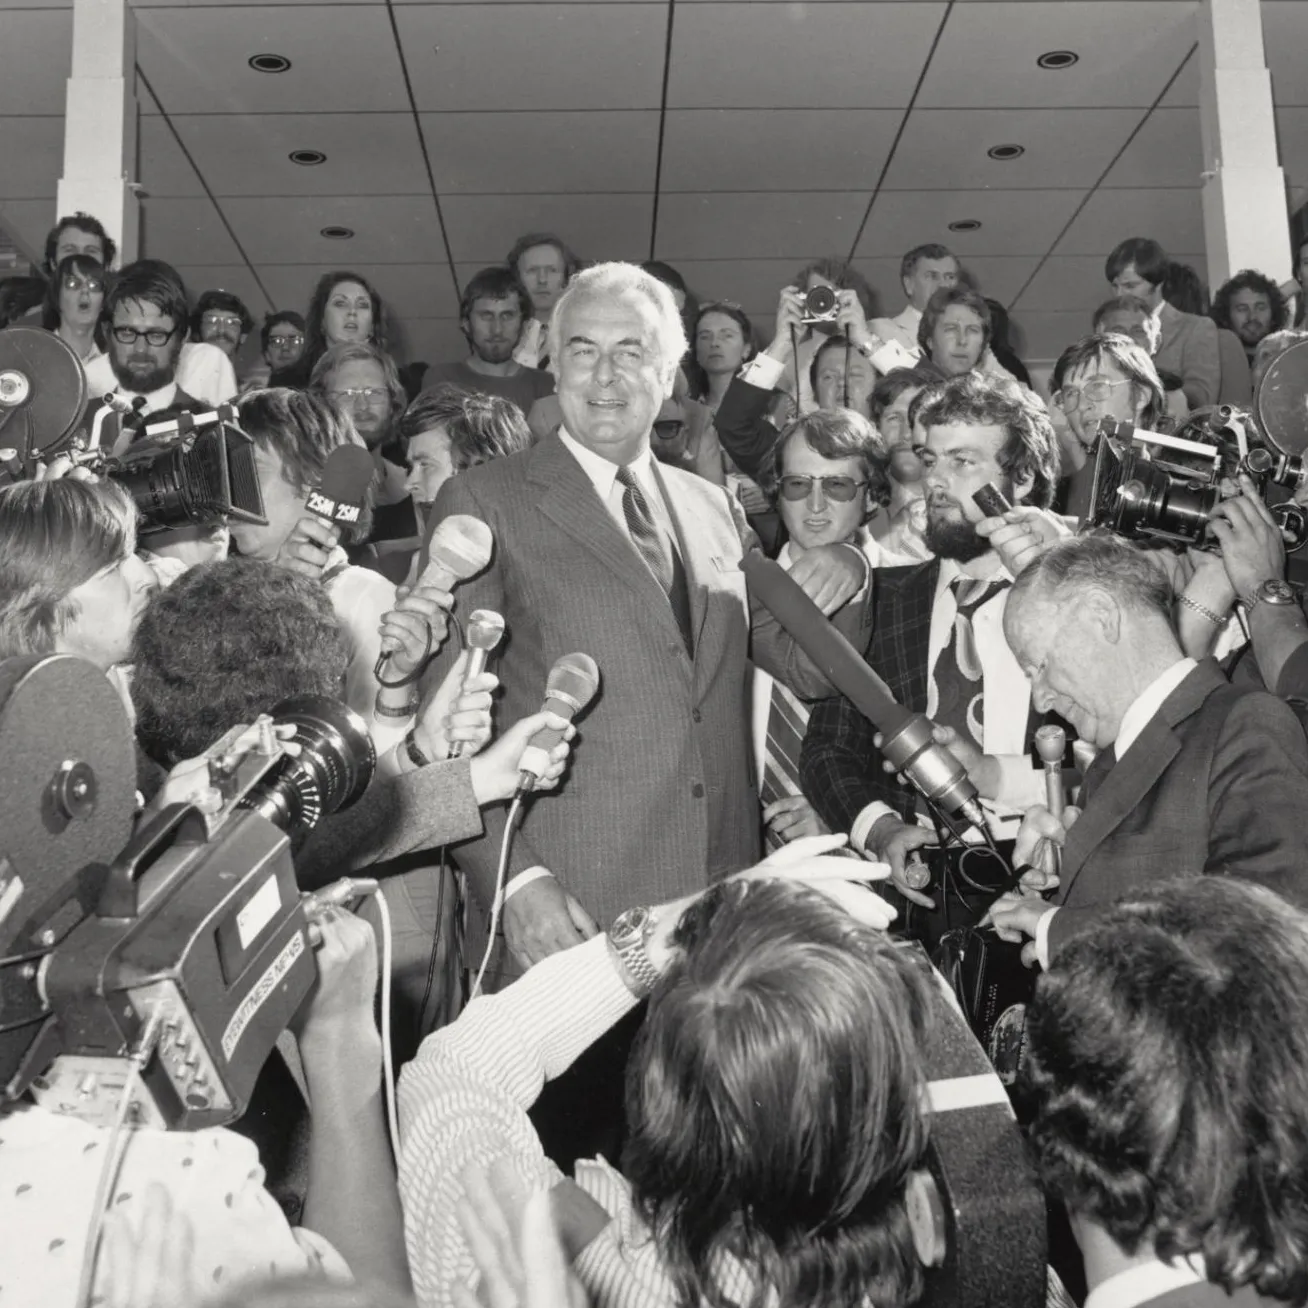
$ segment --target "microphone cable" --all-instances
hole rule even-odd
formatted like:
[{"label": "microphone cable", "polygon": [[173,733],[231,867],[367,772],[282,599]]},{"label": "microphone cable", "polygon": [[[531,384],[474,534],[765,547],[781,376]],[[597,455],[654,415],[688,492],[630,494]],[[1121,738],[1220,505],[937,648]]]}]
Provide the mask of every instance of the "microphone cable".
[{"label": "microphone cable", "polygon": [[481,963],[469,995],[469,1002],[478,997],[491,954],[494,948],[502,907],[503,891],[506,883],[508,862],[517,825],[521,819],[526,797],[521,791],[513,800],[508,811],[500,851],[487,942]]}]

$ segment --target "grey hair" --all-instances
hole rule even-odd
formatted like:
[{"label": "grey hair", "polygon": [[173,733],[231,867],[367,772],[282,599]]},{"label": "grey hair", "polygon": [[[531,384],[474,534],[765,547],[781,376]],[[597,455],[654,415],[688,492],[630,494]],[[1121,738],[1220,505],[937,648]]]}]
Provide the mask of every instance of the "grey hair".
[{"label": "grey hair", "polygon": [[1141,613],[1156,615],[1171,624],[1174,592],[1165,570],[1149,557],[1148,552],[1106,532],[1093,532],[1058,541],[1026,567],[1015,581],[1010,598],[1010,605],[1038,589],[1042,597],[1056,601],[1082,593],[1089,587],[1097,587],[1109,593],[1123,605]]},{"label": "grey hair", "polygon": [[659,351],[659,367],[665,386],[671,387],[677,368],[689,348],[684,326],[670,288],[637,265],[623,262],[606,262],[594,265],[574,275],[554,307],[548,328],[547,345],[551,369],[557,377],[562,348],[562,322],[571,303],[589,296],[619,297],[629,295],[646,300],[655,310],[657,321],[655,336]]}]

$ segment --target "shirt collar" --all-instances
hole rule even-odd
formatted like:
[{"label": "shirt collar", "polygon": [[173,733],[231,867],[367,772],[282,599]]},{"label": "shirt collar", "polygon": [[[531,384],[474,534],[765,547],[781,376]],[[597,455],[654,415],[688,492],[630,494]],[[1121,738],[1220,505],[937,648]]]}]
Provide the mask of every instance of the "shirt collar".
[{"label": "shirt collar", "polygon": [[[566,449],[571,453],[594,486],[602,501],[607,502],[611,494],[619,466],[583,445],[569,434],[562,424],[557,431]],[[651,466],[653,457],[647,444],[641,453],[629,465],[643,484],[650,485],[655,483]]]},{"label": "shirt collar", "polygon": [[922,312],[916,308],[913,304],[909,303],[894,321],[898,324],[915,332],[922,317]]},{"label": "shirt collar", "polygon": [[[166,386],[157,390],[144,394],[146,402],[144,407],[147,412],[153,412],[169,407],[175,398],[178,387],[175,380]],[[141,393],[131,391],[124,387],[119,386],[115,388],[115,393],[130,400],[137,398]]]},{"label": "shirt collar", "polygon": [[1127,1269],[1109,1278],[1092,1289],[1085,1300],[1084,1308],[1134,1308],[1179,1288],[1203,1283],[1206,1279],[1202,1260],[1196,1257],[1188,1260],[1182,1259],[1170,1265],[1159,1260],[1153,1260]]},{"label": "shirt collar", "polygon": [[982,560],[973,560],[966,568],[954,559],[940,559],[937,593],[947,588],[954,580],[964,577],[980,580],[1007,581],[1011,582],[1014,578],[998,557],[991,551],[988,557],[993,557],[993,564],[977,570],[972,570],[973,565],[980,564]]},{"label": "shirt collar", "polygon": [[1193,658],[1182,658],[1170,666],[1142,691],[1123,714],[1115,744],[1116,757],[1120,760],[1172,692],[1197,665]]}]

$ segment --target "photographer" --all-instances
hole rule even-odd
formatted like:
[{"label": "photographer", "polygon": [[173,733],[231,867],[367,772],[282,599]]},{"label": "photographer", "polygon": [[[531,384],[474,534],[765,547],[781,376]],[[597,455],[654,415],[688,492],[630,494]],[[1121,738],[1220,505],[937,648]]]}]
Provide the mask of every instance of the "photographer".
[{"label": "photographer", "polygon": [[318,982],[294,1027],[313,1106],[304,1228],[293,1228],[263,1185],[264,1171],[254,1145],[226,1127],[188,1132],[133,1126],[124,1131],[116,1179],[104,1198],[105,1227],[98,1260],[87,1239],[102,1213],[92,1210],[110,1142],[110,1129],[22,1101],[0,1111],[0,1224],[9,1253],[4,1260],[5,1299],[44,1308],[81,1308],[87,1303],[121,1304],[114,1281],[135,1258],[122,1248],[125,1225],[144,1226],[162,1202],[187,1223],[191,1240],[189,1255],[172,1263],[184,1283],[160,1289],[158,1303],[186,1304],[194,1287],[228,1289],[244,1280],[309,1272],[407,1292],[409,1284],[399,1206],[381,1099],[381,1041],[372,1013],[378,968],[371,927],[343,910],[328,910],[318,924]]}]

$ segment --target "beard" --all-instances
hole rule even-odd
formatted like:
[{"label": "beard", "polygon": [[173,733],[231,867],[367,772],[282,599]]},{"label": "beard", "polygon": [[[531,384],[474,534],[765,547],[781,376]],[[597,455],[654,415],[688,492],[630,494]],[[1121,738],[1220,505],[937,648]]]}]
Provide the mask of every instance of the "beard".
[{"label": "beard", "polygon": [[508,339],[497,341],[474,340],[473,349],[475,353],[484,363],[500,364],[506,362],[511,358],[516,342]]},{"label": "beard", "polygon": [[928,548],[939,558],[965,563],[980,557],[990,550],[989,541],[977,534],[974,524],[966,519],[943,517],[928,508],[924,539]]},{"label": "beard", "polygon": [[166,364],[160,365],[154,357],[128,355],[125,359],[121,359],[116,351],[110,350],[110,360],[111,368],[117,381],[122,388],[138,394],[148,394],[161,389],[174,382],[178,355],[174,353],[172,357]]}]

